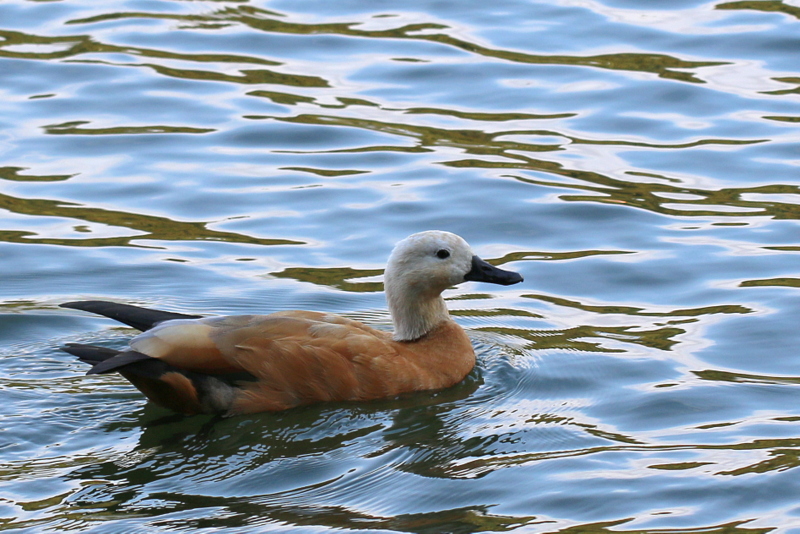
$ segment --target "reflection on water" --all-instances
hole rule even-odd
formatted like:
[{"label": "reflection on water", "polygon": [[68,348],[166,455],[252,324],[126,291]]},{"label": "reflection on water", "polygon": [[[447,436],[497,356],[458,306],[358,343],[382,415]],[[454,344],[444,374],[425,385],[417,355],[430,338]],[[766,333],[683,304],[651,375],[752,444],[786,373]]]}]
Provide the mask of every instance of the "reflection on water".
[{"label": "reflection on water", "polygon": [[[798,144],[800,74],[795,55],[800,9],[785,1],[661,2],[596,1],[372,4],[363,2],[205,1],[105,2],[11,0],[0,4],[0,441],[0,529],[39,532],[287,531],[744,533],[791,532],[798,530],[798,495],[800,295]],[[57,350],[62,343],[87,342],[122,348],[132,332],[99,318],[57,308],[59,302],[81,298],[108,298],[189,313],[252,313],[305,308],[341,313],[385,329],[391,328],[382,293],[383,265],[395,241],[430,227],[461,233],[489,262],[522,271],[526,283],[506,289],[462,286],[445,293],[452,314],[473,339],[480,363],[464,382],[451,389],[368,403],[312,406],[284,413],[232,418],[178,417],[148,404],[118,376],[85,377],[83,366]]]}]

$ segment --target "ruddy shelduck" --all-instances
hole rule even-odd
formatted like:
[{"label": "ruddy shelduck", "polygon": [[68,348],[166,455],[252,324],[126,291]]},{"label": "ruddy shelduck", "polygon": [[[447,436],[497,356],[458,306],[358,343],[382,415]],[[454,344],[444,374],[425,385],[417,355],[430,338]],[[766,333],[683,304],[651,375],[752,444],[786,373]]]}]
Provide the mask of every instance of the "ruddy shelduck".
[{"label": "ruddy shelduck", "polygon": [[475,354],[467,334],[450,317],[441,293],[447,288],[466,281],[480,281],[510,286],[523,280],[520,274],[496,268],[473,254],[468,244],[458,235],[441,231],[428,231],[410,236],[396,244],[385,271],[385,292],[394,327],[394,334],[377,330],[359,322],[333,314],[308,311],[283,311],[265,315],[243,315],[205,318],[103,301],[83,301],[66,303],[61,306],[91,312],[114,319],[144,332],[131,339],[129,349],[121,351],[89,345],[70,344],[63,349],[93,366],[87,374],[120,373],[154,403],[184,414],[212,413],[228,415],[281,410],[322,401],[362,401],[390,397],[404,393],[445,388],[460,382],[475,366]]}]

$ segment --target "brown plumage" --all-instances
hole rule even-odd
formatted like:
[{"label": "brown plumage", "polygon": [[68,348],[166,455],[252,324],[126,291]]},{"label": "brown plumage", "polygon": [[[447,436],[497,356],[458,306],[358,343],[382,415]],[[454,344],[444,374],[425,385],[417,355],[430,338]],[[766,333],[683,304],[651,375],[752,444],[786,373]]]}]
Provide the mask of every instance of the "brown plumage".
[{"label": "brown plumage", "polygon": [[153,402],[182,413],[222,413],[227,415],[280,410],[322,401],[361,401],[394,396],[402,393],[450,387],[463,379],[474,366],[475,357],[468,335],[450,318],[440,293],[447,287],[471,279],[507,285],[523,281],[520,275],[493,267],[476,256],[460,237],[444,232],[422,232],[398,243],[386,268],[386,293],[395,326],[394,335],[336,315],[309,311],[287,311],[270,314],[203,318],[101,301],[70,302],[61,306],[102,314],[145,331],[132,339],[127,352],[85,345],[69,345],[63,349],[94,365],[88,374],[119,372]]}]

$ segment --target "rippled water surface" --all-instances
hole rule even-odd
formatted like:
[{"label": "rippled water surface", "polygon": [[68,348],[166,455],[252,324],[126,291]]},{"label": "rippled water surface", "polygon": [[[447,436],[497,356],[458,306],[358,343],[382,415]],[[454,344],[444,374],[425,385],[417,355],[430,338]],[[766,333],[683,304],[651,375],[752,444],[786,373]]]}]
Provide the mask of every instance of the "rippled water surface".
[{"label": "rippled water surface", "polygon": [[[24,532],[329,532],[743,533],[800,532],[800,132],[800,3],[795,1],[605,0],[387,1],[257,0],[4,0],[0,10],[0,530]],[[263,313],[296,308],[330,311],[389,328],[380,275],[393,243],[411,233],[434,228],[460,233],[484,257],[524,274],[525,283],[505,288],[468,283],[446,293],[452,313],[473,339],[480,363],[465,382],[449,390],[363,404],[320,405],[281,413],[229,418],[179,417],[150,404],[120,376],[84,377],[85,366],[57,349],[66,342],[87,342],[122,348],[134,331],[56,304],[80,298],[104,298],[187,313]]]}]

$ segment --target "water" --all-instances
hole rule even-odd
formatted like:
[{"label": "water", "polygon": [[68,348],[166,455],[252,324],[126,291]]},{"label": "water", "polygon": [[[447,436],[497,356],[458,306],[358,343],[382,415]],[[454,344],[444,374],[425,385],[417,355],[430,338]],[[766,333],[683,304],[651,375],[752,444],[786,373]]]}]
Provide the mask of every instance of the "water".
[{"label": "water", "polygon": [[[83,0],[39,1],[5,0],[0,12],[0,530],[20,532],[445,532],[800,533],[800,328],[799,245],[800,5],[793,1],[593,0],[462,2]],[[133,331],[56,305],[79,298],[106,298],[188,313],[256,313],[298,308],[338,312],[385,329],[389,324],[379,277],[393,243],[411,233],[436,227],[463,235],[479,254],[524,274],[526,283],[506,288],[468,283],[447,293],[450,309],[474,341],[480,364],[465,382],[449,390],[363,404],[320,405],[282,413],[230,418],[180,417],[150,405],[119,376],[84,377],[85,367],[57,349],[69,341],[123,347]]]}]

